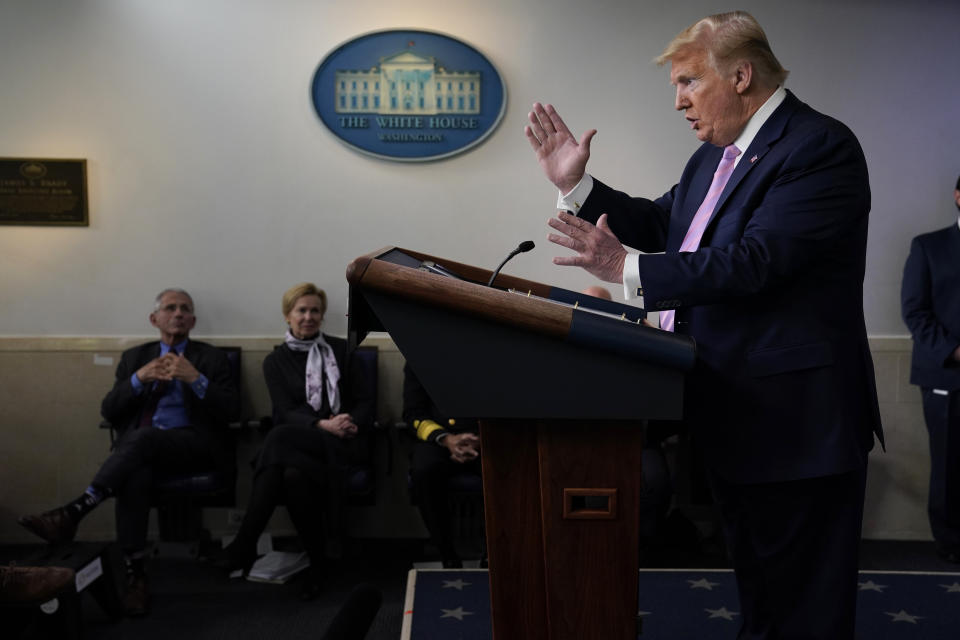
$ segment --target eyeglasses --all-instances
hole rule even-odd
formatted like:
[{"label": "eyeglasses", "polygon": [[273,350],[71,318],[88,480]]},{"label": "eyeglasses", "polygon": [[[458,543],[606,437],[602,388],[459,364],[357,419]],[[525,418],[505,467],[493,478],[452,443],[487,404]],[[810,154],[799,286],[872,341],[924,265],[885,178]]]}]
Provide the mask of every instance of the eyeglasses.
[{"label": "eyeglasses", "polygon": [[156,311],[160,311],[168,313],[174,313],[179,310],[186,314],[193,314],[193,310],[192,307],[185,303],[183,304],[170,304],[159,307]]}]

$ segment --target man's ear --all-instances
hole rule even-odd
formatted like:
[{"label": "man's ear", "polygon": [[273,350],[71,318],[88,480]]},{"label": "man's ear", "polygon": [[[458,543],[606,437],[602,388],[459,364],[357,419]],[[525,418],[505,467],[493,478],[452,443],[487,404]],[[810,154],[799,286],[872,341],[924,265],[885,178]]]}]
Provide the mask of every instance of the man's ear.
[{"label": "man's ear", "polygon": [[752,74],[753,70],[751,61],[742,60],[737,63],[734,72],[735,88],[738,94],[743,94],[749,89],[752,83]]},{"label": "man's ear", "polygon": [[149,320],[150,322],[153,327],[157,327],[156,317],[154,312],[151,312],[149,316]]}]

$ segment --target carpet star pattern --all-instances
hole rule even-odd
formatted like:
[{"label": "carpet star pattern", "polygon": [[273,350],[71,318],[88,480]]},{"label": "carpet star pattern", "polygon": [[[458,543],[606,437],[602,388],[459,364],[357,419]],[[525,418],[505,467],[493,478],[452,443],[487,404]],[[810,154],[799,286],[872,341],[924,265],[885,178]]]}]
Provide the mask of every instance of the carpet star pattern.
[{"label": "carpet star pattern", "polygon": [[891,622],[907,622],[913,624],[917,624],[917,620],[922,619],[924,616],[912,615],[901,609],[898,613],[888,612],[884,612],[892,618]]},{"label": "carpet star pattern", "polygon": [[698,580],[686,580],[690,585],[690,589],[704,589],[712,591],[714,586],[719,586],[720,583],[715,582],[711,582],[706,578],[701,578]]},{"label": "carpet star pattern", "polygon": [[727,610],[725,606],[718,609],[703,609],[711,615],[707,616],[710,618],[722,618],[726,620],[733,621],[734,616],[738,616],[740,612],[731,611]]},{"label": "carpet star pattern", "polygon": [[[960,638],[960,571],[925,572],[863,571],[857,577],[856,637],[873,640],[918,640],[922,638],[947,639]],[[678,639],[684,638],[711,639],[733,634],[744,620],[732,571],[701,568],[692,570],[641,569],[638,573],[638,600],[631,614],[642,620],[644,637]],[[488,572],[474,569],[454,570],[426,569],[412,571],[410,601],[403,607],[408,616],[410,633],[401,640],[488,640],[492,637]]]},{"label": "carpet star pattern", "polygon": [[444,612],[439,618],[455,618],[460,621],[463,621],[464,616],[473,615],[473,612],[465,611],[461,605],[455,609],[440,609]]},{"label": "carpet star pattern", "polygon": [[441,588],[446,589],[455,589],[459,591],[463,591],[464,587],[472,585],[470,582],[465,582],[463,579],[459,578],[456,580],[444,580]]}]

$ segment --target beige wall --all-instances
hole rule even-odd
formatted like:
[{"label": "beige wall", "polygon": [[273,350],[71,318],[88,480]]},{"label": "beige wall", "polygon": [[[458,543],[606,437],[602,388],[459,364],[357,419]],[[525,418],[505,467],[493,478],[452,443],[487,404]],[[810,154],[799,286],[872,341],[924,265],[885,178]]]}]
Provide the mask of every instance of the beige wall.
[{"label": "beige wall", "polygon": [[[29,542],[34,540],[14,522],[18,514],[46,509],[78,496],[108,453],[109,435],[98,428],[100,400],[112,383],[117,359],[124,348],[140,342],[145,338],[110,339],[58,338],[0,338],[0,543]],[[903,338],[875,338],[870,341],[875,359],[888,452],[873,451],[869,475],[864,530],[866,538],[905,539],[930,539],[925,510],[929,464],[919,393],[908,383],[910,340]],[[406,451],[395,446],[393,474],[379,478],[377,507],[355,510],[350,522],[356,534],[372,537],[404,537],[425,535],[406,493]],[[269,413],[269,399],[260,374],[261,362],[277,341],[269,338],[205,338],[216,344],[243,347],[243,392],[246,416],[260,416]],[[374,336],[366,341],[380,348],[378,416],[387,425],[400,418],[403,358],[388,337]],[[113,537],[113,508],[99,508],[84,521],[78,536],[85,539],[109,539]],[[206,524],[216,536],[232,531],[229,509],[210,509],[205,512]],[[242,463],[257,449],[261,435],[249,430],[240,437],[238,457]],[[238,490],[239,509],[246,503],[250,480],[248,466],[242,464]],[[269,529],[280,534],[293,531],[282,508],[274,517]]]}]

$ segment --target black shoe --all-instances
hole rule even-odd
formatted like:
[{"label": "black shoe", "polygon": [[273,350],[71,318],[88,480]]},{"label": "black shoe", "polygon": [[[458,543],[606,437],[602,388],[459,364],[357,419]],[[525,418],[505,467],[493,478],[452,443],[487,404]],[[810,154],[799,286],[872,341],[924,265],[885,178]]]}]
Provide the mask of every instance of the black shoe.
[{"label": "black shoe", "polygon": [[122,598],[122,602],[126,615],[133,617],[138,617],[146,615],[149,611],[149,602],[150,598],[145,574],[128,573],[126,590]]},{"label": "black shoe", "polygon": [[64,507],[60,507],[40,514],[20,516],[18,523],[39,537],[51,544],[58,544],[72,541],[76,533],[77,524]]},{"label": "black shoe", "polygon": [[230,573],[240,570],[245,574],[249,571],[251,567],[257,558],[256,548],[242,547],[235,542],[220,550],[211,557],[211,563],[216,567]]}]

